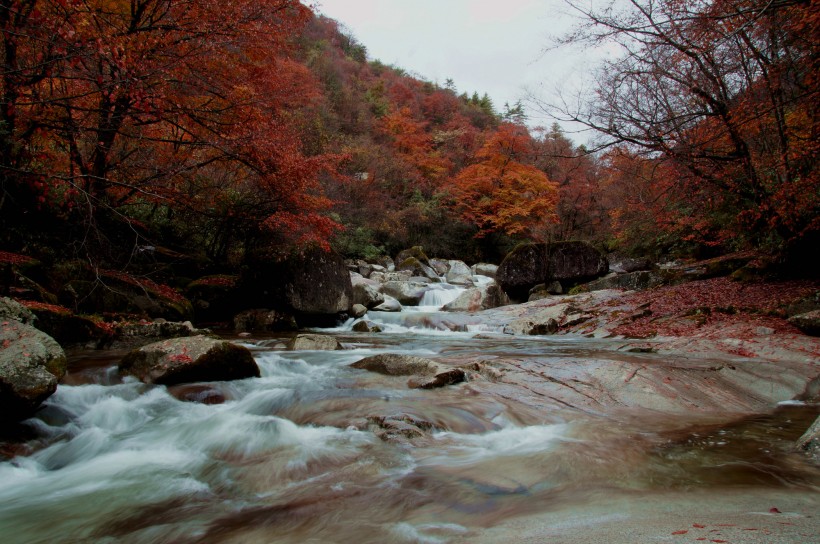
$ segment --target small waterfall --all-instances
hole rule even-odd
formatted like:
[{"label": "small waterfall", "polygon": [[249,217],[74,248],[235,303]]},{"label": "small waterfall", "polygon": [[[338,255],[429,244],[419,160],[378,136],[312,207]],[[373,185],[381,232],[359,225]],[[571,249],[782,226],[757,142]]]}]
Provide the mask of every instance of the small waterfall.
[{"label": "small waterfall", "polygon": [[430,289],[425,292],[419,303],[418,308],[423,311],[438,310],[447,304],[455,300],[462,293],[467,289],[446,283],[438,283],[436,284],[431,284]]}]

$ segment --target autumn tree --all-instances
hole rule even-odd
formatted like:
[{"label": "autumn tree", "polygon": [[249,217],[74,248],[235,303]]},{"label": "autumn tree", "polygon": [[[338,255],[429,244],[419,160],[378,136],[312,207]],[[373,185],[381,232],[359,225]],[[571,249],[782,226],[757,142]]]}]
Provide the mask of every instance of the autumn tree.
[{"label": "autumn tree", "polygon": [[555,220],[555,209],[557,201],[557,187],[542,171],[529,164],[533,149],[531,138],[523,126],[504,122],[489,138],[475,156],[475,163],[461,170],[448,188],[453,207],[465,221],[477,225],[480,237],[493,232],[501,232],[511,235],[522,235],[537,239],[544,238],[546,227]]},{"label": "autumn tree", "polygon": [[795,0],[758,1],[754,0],[632,0],[596,7],[569,1],[585,21],[566,41],[572,43],[617,43],[622,53],[603,63],[590,95],[568,103],[581,104],[581,109],[562,109],[567,116],[603,134],[602,146],[623,145],[650,158],[674,162],[675,181],[683,187],[684,201],[709,203],[700,212],[702,243],[720,245],[724,243],[791,244],[815,238],[820,230],[820,188],[816,160],[820,123],[817,46],[820,41],[820,17],[814,3]]},{"label": "autumn tree", "polygon": [[[6,135],[24,148],[29,159],[24,166],[17,157],[3,157],[5,201],[10,208],[31,209],[33,204],[25,199],[27,187],[36,186],[40,204],[63,210],[73,220],[80,220],[101,238],[100,246],[112,245],[106,238],[117,223],[125,223],[137,234],[136,224],[172,214],[193,215],[212,225],[230,215],[234,227],[208,232],[242,243],[274,233],[278,241],[325,238],[333,225],[322,215],[329,203],[320,195],[317,175],[328,161],[304,156],[289,112],[318,96],[309,70],[285,56],[291,40],[312,14],[297,0],[212,2],[153,0],[62,2],[31,0],[4,3],[0,16],[4,40],[3,88]],[[28,77],[20,77],[19,66],[27,66]],[[224,239],[211,247],[227,247]]]}]

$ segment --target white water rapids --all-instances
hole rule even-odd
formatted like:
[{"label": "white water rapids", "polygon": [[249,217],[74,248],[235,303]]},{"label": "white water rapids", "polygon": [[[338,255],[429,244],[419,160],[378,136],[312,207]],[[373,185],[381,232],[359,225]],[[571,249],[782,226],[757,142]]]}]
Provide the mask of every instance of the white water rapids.
[{"label": "white water rapids", "polygon": [[[467,316],[452,316],[427,308],[398,314],[369,315],[388,329],[384,334],[351,333],[348,325],[328,332],[341,338],[345,351],[283,351],[277,338],[249,343],[261,370],[262,378],[203,385],[225,401],[211,405],[180,400],[176,390],[118,378],[114,362],[78,372],[77,385],[61,385],[40,413],[25,424],[34,436],[24,442],[30,453],[0,463],[0,533],[4,544],[75,542],[127,543],[414,542],[470,542],[484,529],[517,517],[551,511],[558,504],[582,504],[610,494],[735,485],[713,474],[715,465],[760,462],[746,456],[739,431],[724,431],[721,445],[682,441],[674,444],[663,433],[571,410],[557,411],[522,403],[499,384],[477,381],[431,391],[407,389],[406,378],[387,377],[348,367],[365,356],[387,352],[436,357],[572,357],[580,361],[598,352],[605,341],[576,338],[473,338],[480,325]],[[758,471],[738,472],[736,485],[807,486],[807,475],[767,466],[777,476],[756,482]],[[373,421],[386,417],[426,422],[424,435],[383,439]],[[444,287],[430,292],[429,306],[439,306],[458,296]],[[459,333],[439,325],[450,320],[463,324]]]}]

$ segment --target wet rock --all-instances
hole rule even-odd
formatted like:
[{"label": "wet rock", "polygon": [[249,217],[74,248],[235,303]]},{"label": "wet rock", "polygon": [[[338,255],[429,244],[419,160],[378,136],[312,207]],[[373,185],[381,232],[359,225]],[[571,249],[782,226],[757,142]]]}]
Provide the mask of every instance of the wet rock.
[{"label": "wet rock", "polygon": [[807,431],[797,440],[797,447],[798,451],[805,452],[812,460],[816,464],[820,464],[820,417],[818,417]]},{"label": "wet rock", "polygon": [[397,414],[386,416],[369,416],[367,419],[373,431],[381,440],[388,441],[402,441],[410,439],[423,437],[428,431],[434,428],[434,425],[430,422],[410,414]]},{"label": "wet rock", "polygon": [[287,342],[287,349],[291,351],[302,350],[341,350],[343,348],[337,339],[332,336],[316,334],[298,334]]},{"label": "wet rock", "polygon": [[410,388],[431,389],[443,387],[467,381],[466,380],[466,374],[464,370],[460,368],[456,368],[440,372],[428,379],[411,379],[408,385]]},{"label": "wet rock", "polygon": [[542,243],[534,244],[522,244],[509,253],[499,267],[496,278],[500,286],[514,300],[522,301],[528,298],[529,290],[539,284],[556,280],[569,285],[591,280],[606,273],[608,269],[608,262],[602,254],[588,243],[582,242],[560,242],[549,244]]},{"label": "wet rock", "polygon": [[362,359],[350,365],[353,368],[362,369],[386,375],[395,376],[428,375],[434,375],[441,370],[442,366],[434,361],[424,358],[413,356],[398,354],[380,354]]},{"label": "wet rock", "polygon": [[263,309],[252,309],[241,312],[235,316],[233,320],[234,330],[237,332],[268,332],[289,331],[296,330],[298,327],[295,317],[289,313],[277,310]]},{"label": "wet rock", "polygon": [[169,385],[185,383],[235,380],[251,377],[259,377],[260,373],[251,353],[247,348],[225,341],[202,336],[196,336],[187,338],[179,338],[153,343],[132,351],[123,358],[119,365],[120,374],[134,376],[145,383]]},{"label": "wet rock", "polygon": [[362,320],[357,322],[353,324],[352,330],[356,332],[375,333],[383,332],[383,329],[378,325],[370,321]]},{"label": "wet rock", "polygon": [[357,361],[349,366],[353,368],[362,369],[390,376],[414,376],[408,383],[408,387],[430,389],[458,383],[466,380],[466,374],[463,369],[446,367],[434,361],[420,357],[398,354],[380,354]]},{"label": "wet rock", "polygon": [[383,293],[395,299],[403,305],[412,306],[417,306],[423,297],[427,289],[425,285],[421,283],[405,281],[389,281],[383,284]]},{"label": "wet rock", "polygon": [[563,303],[539,308],[533,308],[532,311],[527,312],[526,316],[513,319],[505,326],[503,330],[505,334],[521,335],[541,335],[554,334],[559,329],[559,323],[564,322],[569,314],[574,312],[568,303]]},{"label": "wet rock", "polygon": [[814,336],[820,336],[820,310],[816,310],[814,311],[793,316],[787,320],[795,326],[807,335]]},{"label": "wet rock", "polygon": [[155,342],[163,339],[180,338],[210,334],[209,330],[195,328],[190,321],[180,322],[172,322],[159,320],[154,322],[134,323],[123,323],[114,325],[114,336],[111,344],[119,348],[140,346],[150,342]]},{"label": "wet rock", "polygon": [[3,318],[0,322],[0,396],[0,422],[16,421],[30,416],[42,402],[55,392],[59,381],[66,373],[66,357],[64,351],[54,339],[41,331],[18,321]]},{"label": "wet rock", "polygon": [[470,286],[474,284],[472,277],[472,270],[464,262],[456,260],[451,260],[449,263],[449,269],[446,275],[447,282],[455,285]]},{"label": "wet rock", "polygon": [[353,304],[359,304],[368,308],[372,308],[381,304],[384,302],[384,296],[379,290],[380,286],[377,281],[364,278],[360,275],[356,274],[351,274],[352,292],[352,300]]},{"label": "wet rock", "polygon": [[445,276],[450,268],[450,262],[445,260],[433,258],[429,260],[430,267],[435,271],[438,276]]},{"label": "wet rock", "polygon": [[493,264],[487,263],[477,263],[471,267],[471,270],[474,275],[480,275],[495,278],[499,266]]},{"label": "wet rock", "polygon": [[402,304],[396,299],[388,295],[384,295],[384,302],[371,309],[375,311],[390,312],[400,312],[402,309]]},{"label": "wet rock", "polygon": [[367,313],[367,309],[364,305],[360,304],[354,304],[349,311],[350,316],[354,318],[359,318],[363,316]]},{"label": "wet rock", "polygon": [[443,306],[441,310],[453,312],[474,312],[498,307],[509,303],[509,299],[500,287],[494,283],[485,285],[465,290],[453,301]]},{"label": "wet rock", "polygon": [[409,257],[403,260],[397,261],[396,270],[399,272],[403,271],[411,273],[411,276],[417,276],[429,279],[430,281],[437,282],[441,281],[438,275],[430,266],[423,263],[414,257]]},{"label": "wet rock", "polygon": [[209,405],[222,404],[228,400],[223,392],[211,386],[195,384],[184,384],[182,385],[172,386],[168,388],[168,392],[177,399],[186,402],[192,402]]}]

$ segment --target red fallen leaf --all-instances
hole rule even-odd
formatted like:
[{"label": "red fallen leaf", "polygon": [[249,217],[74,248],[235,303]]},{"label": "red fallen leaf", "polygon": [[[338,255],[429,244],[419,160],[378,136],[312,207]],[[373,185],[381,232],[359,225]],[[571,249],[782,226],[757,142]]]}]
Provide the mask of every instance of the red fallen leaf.
[{"label": "red fallen leaf", "polygon": [[687,534],[688,532],[688,530],[680,530],[670,533],[673,535],[680,535]]},{"label": "red fallen leaf", "polygon": [[724,544],[728,542],[729,541],[721,540],[714,539],[709,542],[711,542],[719,544]]},{"label": "red fallen leaf", "polygon": [[782,512],[778,509],[779,508],[773,507],[769,509],[770,514],[771,513],[775,513],[778,514]]},{"label": "red fallen leaf", "polygon": [[694,526],[692,527],[697,528],[704,528],[707,526],[700,524],[696,523],[692,525]]}]

